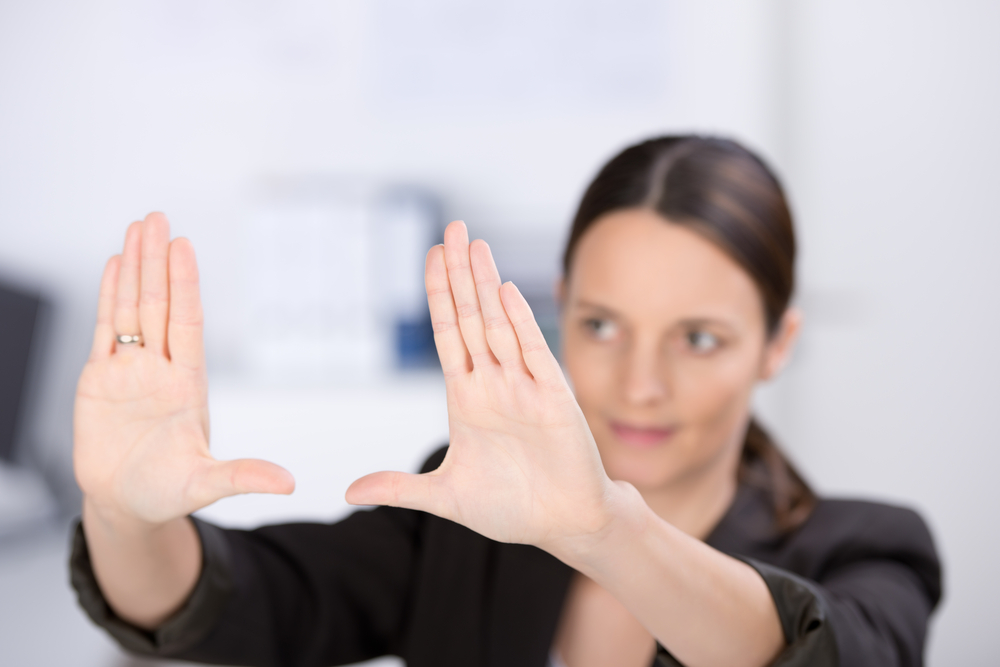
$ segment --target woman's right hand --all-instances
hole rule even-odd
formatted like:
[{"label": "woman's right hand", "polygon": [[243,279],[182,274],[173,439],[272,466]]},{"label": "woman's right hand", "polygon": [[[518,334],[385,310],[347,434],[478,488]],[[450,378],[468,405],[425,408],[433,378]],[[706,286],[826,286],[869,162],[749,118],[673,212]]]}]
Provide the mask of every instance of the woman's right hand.
[{"label": "woman's right hand", "polygon": [[[291,474],[275,464],[253,459],[218,462],[209,453],[209,422],[198,273],[193,247],[187,239],[170,240],[169,223],[163,214],[154,213],[128,227],[123,254],[109,259],[101,283],[97,323],[91,354],[78,383],[74,420],[74,468],[88,508],[112,523],[123,522],[157,525],[185,516],[224,497],[244,493],[290,493],[295,486]],[[142,344],[117,343],[116,334],[142,334]]]}]

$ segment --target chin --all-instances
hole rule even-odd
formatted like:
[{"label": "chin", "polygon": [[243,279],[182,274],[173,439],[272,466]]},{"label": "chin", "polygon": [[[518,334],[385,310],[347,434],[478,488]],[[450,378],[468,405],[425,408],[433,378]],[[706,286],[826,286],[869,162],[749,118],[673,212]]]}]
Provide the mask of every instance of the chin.
[{"label": "chin", "polygon": [[676,475],[676,466],[663,451],[631,451],[619,445],[599,448],[606,473],[612,480],[628,482],[641,491],[651,489],[661,488],[669,483]]}]

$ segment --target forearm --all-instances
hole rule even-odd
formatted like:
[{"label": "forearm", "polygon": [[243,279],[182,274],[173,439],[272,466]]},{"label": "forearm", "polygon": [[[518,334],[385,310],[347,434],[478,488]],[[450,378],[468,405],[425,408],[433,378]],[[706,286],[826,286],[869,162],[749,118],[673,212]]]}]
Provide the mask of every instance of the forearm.
[{"label": "forearm", "polygon": [[559,557],[616,596],[648,630],[682,663],[691,667],[714,666],[759,667],[770,663],[784,646],[784,638],[776,608],[765,582],[751,567],[708,546],[659,518],[631,486],[618,485],[612,521],[598,538],[584,542]]},{"label": "forearm", "polygon": [[191,593],[200,575],[202,556],[200,539],[191,520],[185,517],[160,524],[152,524],[102,511],[85,497],[82,520],[95,576],[108,603],[121,619],[145,629],[153,629],[176,612]]}]

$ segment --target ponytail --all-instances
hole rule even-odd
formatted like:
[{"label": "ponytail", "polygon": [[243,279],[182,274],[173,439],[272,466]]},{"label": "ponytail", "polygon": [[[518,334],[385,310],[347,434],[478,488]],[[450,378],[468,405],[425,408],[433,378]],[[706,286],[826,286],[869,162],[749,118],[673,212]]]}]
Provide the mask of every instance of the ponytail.
[{"label": "ponytail", "polygon": [[784,535],[799,527],[808,517],[817,504],[816,495],[779,448],[764,428],[752,417],[748,426],[738,470],[738,477],[741,482],[765,491],[770,496],[777,530]]}]

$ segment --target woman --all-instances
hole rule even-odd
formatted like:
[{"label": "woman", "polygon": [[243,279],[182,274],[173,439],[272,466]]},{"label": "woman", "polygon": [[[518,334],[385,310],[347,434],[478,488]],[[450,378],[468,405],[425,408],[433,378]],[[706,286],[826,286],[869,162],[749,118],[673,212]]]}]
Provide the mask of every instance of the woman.
[{"label": "woman", "polygon": [[227,664],[339,665],[385,654],[401,655],[409,665],[760,665],[919,665],[929,615],[940,597],[940,571],[931,538],[920,518],[908,510],[861,502],[818,500],[749,414],[753,386],[780,371],[799,331],[799,314],[790,307],[795,245],[790,215],[778,182],[760,160],[730,140],[667,136],[628,148],[604,167],[583,197],[566,249],[561,289],[564,360],[572,391],[515,285],[502,284],[486,243],[469,241],[464,223],[452,223],[427,257],[426,288],[447,394],[451,443],[428,460],[420,476],[382,471],[358,480],[346,491],[349,503],[384,506],[337,523],[278,525],[252,531],[224,530],[187,517],[198,508],[239,492],[291,493],[294,483],[287,471],[261,460],[217,462],[208,454],[208,419],[197,272],[192,248],[184,238],[170,242],[166,220],[156,213],[129,228],[123,254],[110,260],[104,273],[93,352],[80,380],[76,411],[75,466],[85,500],[72,558],[73,581],[85,609],[129,650]]}]

